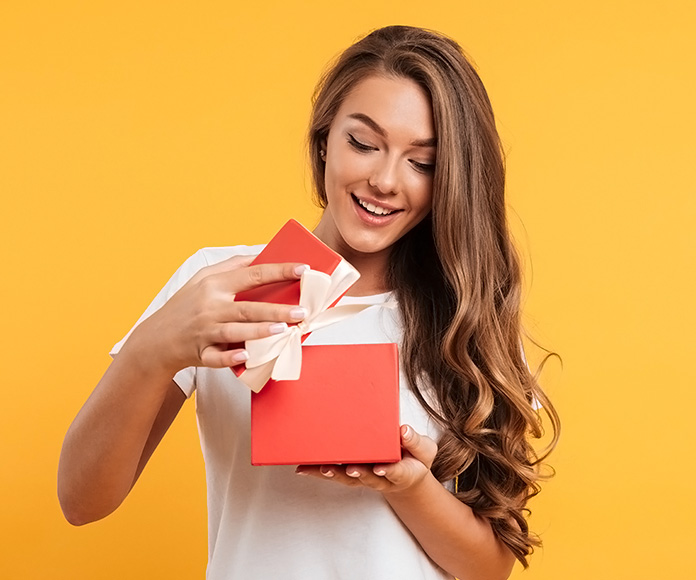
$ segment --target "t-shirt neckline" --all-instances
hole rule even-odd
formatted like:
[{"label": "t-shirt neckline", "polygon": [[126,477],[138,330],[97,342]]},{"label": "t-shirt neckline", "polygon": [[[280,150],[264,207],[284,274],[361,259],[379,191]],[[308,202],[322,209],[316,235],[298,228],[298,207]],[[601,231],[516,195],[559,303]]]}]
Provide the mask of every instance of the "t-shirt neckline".
[{"label": "t-shirt neckline", "polygon": [[393,292],[389,291],[384,293],[362,296],[344,296],[340,299],[339,304],[381,304],[386,302],[393,298]]}]

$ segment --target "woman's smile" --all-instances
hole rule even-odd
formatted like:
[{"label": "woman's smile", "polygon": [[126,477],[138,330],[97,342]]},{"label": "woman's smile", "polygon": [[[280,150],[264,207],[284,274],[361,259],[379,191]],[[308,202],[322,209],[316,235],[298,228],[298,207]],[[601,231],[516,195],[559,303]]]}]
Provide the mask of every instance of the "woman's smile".
[{"label": "woman's smile", "polygon": [[369,223],[376,225],[383,225],[389,223],[389,218],[395,217],[401,210],[383,202],[369,198],[359,198],[354,194],[351,195],[357,206],[356,211],[362,220],[370,218]]}]

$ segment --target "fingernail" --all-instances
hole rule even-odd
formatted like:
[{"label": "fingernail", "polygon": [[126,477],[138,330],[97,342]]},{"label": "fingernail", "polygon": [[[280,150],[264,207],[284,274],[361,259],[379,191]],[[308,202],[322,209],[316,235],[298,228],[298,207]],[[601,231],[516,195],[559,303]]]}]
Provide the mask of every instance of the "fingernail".
[{"label": "fingernail", "polygon": [[248,352],[244,350],[233,355],[232,360],[235,363],[242,363],[248,360],[249,358],[249,354]]},{"label": "fingernail", "polygon": [[386,475],[386,471],[384,469],[380,468],[374,470],[374,473],[379,476],[383,476]]},{"label": "fingernail", "polygon": [[297,469],[296,467],[295,473],[298,475],[309,475],[304,471],[303,471],[298,467]]},{"label": "fingernail", "polygon": [[359,477],[360,475],[359,471],[358,471],[354,469],[346,472],[348,476],[353,477]]},{"label": "fingernail", "polygon": [[322,467],[320,470],[320,471],[324,476],[329,477],[329,478],[334,476],[334,473],[330,469]]},{"label": "fingernail", "polygon": [[269,326],[269,332],[272,334],[278,334],[282,333],[286,331],[288,327],[286,323],[274,323]]},{"label": "fingernail", "polygon": [[410,428],[411,427],[407,425],[404,427],[403,434],[404,439],[410,439],[412,436],[412,429]]},{"label": "fingernail", "polygon": [[307,315],[307,311],[305,308],[301,307],[296,307],[292,309],[291,309],[289,314],[292,319],[296,320],[300,320],[304,319]]},{"label": "fingernail", "polygon": [[300,277],[305,270],[309,270],[311,268],[307,265],[299,265],[294,268],[294,274]]}]

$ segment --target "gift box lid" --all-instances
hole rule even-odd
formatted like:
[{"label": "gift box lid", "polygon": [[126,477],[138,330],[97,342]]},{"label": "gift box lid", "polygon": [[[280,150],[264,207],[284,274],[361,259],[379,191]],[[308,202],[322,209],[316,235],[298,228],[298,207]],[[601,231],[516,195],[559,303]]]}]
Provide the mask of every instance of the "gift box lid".
[{"label": "gift box lid", "polygon": [[[327,246],[296,220],[291,219],[281,228],[251,264],[267,264],[291,262],[296,262],[308,264],[311,269],[320,271],[331,275],[343,258]],[[298,304],[300,296],[300,281],[287,281],[267,285],[238,293],[235,300],[289,304]]]}]

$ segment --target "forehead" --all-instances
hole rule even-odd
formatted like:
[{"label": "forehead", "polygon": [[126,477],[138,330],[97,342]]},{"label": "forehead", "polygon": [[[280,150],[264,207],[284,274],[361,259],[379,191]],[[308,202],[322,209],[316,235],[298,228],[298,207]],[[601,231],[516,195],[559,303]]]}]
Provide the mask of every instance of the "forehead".
[{"label": "forehead", "polygon": [[350,115],[367,115],[391,136],[408,138],[410,140],[429,139],[435,137],[431,100],[427,92],[413,80],[404,77],[382,76],[370,76],[360,81],[349,93],[339,108],[334,123],[361,123]]}]

